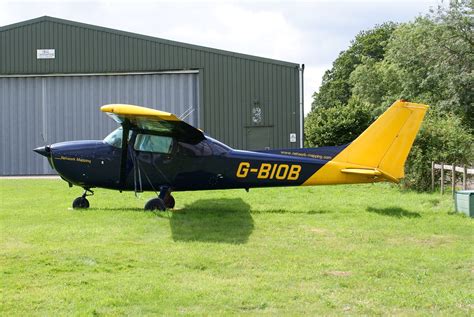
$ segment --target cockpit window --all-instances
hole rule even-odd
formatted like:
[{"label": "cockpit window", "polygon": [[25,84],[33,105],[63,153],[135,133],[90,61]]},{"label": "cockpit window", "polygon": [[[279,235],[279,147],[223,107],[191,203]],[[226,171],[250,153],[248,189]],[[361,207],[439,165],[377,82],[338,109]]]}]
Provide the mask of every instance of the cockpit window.
[{"label": "cockpit window", "polygon": [[[123,132],[122,131],[122,127],[119,127],[104,138],[104,142],[107,143],[112,146],[119,148],[121,148],[122,144],[122,136]],[[130,140],[132,133],[132,131],[129,131],[128,141],[129,140]]]},{"label": "cockpit window", "polygon": [[138,134],[134,145],[134,149],[140,151],[160,153],[165,153],[167,154],[171,152],[172,148],[172,139],[171,137],[156,135]]}]

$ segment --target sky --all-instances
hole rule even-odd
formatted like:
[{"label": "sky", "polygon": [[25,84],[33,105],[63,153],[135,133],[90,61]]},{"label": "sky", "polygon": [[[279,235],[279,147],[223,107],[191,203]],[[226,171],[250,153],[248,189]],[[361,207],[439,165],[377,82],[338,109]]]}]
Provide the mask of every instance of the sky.
[{"label": "sky", "polygon": [[6,25],[45,15],[102,26],[167,39],[301,64],[305,64],[304,81],[304,94],[305,114],[310,111],[313,93],[319,89],[324,72],[329,69],[340,52],[346,50],[357,33],[388,21],[399,22],[408,22],[441,4],[441,0],[369,0],[259,1],[180,1],[112,0],[106,1],[47,1],[11,1],[0,0],[0,26]]}]

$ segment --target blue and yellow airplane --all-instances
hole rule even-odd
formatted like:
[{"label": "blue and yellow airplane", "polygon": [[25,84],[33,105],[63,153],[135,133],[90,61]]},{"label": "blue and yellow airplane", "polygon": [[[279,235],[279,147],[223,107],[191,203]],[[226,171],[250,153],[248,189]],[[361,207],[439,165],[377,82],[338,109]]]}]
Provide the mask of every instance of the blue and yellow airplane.
[{"label": "blue and yellow airplane", "polygon": [[212,138],[170,113],[137,106],[116,104],[104,106],[100,109],[121,125],[101,141],[77,141],[58,143],[38,148],[34,151],[48,158],[50,164],[67,183],[85,188],[84,194],[73,201],[73,208],[89,208],[89,202],[86,197],[93,194],[91,189],[99,187],[124,191],[155,191],[157,196],[146,203],[145,210],[162,210],[175,207],[172,191],[182,191],[243,188],[247,190],[259,187],[370,183],[384,181],[397,182],[404,177],[404,164],[425,114],[428,106],[400,100],[396,102],[350,144],[331,147],[251,151],[236,150]]}]

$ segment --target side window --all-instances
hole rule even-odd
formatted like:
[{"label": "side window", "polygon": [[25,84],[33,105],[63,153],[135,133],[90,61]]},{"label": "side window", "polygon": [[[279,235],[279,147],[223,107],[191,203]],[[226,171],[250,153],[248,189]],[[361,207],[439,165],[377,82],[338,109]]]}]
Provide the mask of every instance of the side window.
[{"label": "side window", "polygon": [[163,153],[167,154],[171,152],[172,148],[172,139],[171,137],[155,135],[143,134],[138,134],[134,145],[134,149],[140,151],[150,152]]}]

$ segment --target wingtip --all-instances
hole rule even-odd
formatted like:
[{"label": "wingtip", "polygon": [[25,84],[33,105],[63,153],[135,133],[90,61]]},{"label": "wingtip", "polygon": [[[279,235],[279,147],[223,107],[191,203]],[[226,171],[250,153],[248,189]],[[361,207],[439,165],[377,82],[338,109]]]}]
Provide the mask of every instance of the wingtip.
[{"label": "wingtip", "polygon": [[113,112],[113,105],[104,105],[100,107],[100,110],[103,112]]}]

